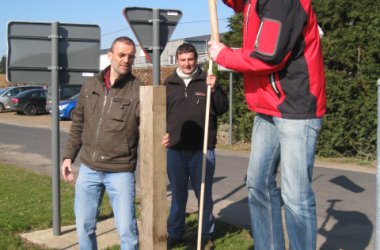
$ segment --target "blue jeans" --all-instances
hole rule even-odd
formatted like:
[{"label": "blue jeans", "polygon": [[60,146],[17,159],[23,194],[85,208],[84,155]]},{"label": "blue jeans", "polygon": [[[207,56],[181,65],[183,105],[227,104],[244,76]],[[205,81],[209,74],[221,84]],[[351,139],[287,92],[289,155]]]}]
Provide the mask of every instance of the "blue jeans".
[{"label": "blue jeans", "polygon": [[[284,236],[282,221],[281,206],[284,205],[286,226],[289,239],[289,247],[293,250],[312,250],[316,248],[317,227],[316,222],[316,204],[314,195],[311,185],[315,151],[318,134],[322,123],[322,118],[301,120],[285,119],[258,114],[255,118],[252,136],[251,152],[247,175],[247,181],[249,205],[255,250],[270,250],[285,249]],[[276,177],[278,166],[280,166],[281,178],[281,190],[276,183]]]},{"label": "blue jeans", "polygon": [[[173,238],[179,239],[182,238],[185,232],[185,225],[186,207],[188,196],[188,182],[190,181],[198,201],[198,205],[199,207],[200,192],[202,180],[202,168],[203,152],[202,150],[192,151],[168,149],[167,154],[167,170],[172,193],[171,205],[170,212],[167,224],[168,230],[168,235]],[[215,229],[213,213],[213,209],[212,186],[215,169],[215,155],[214,150],[207,150],[204,198],[203,222],[202,227],[202,239],[210,239],[214,236]]]},{"label": "blue jeans", "polygon": [[132,172],[118,172],[118,173],[98,171],[93,170],[81,163],[78,177],[76,182],[75,193],[75,211],[77,232],[79,241],[80,249],[83,250],[97,249],[96,233],[95,233],[98,214],[105,190],[107,191],[113,210],[116,227],[120,238],[120,248],[129,250],[134,249],[138,249],[138,241],[139,243],[137,224],[135,214],[135,174]]}]

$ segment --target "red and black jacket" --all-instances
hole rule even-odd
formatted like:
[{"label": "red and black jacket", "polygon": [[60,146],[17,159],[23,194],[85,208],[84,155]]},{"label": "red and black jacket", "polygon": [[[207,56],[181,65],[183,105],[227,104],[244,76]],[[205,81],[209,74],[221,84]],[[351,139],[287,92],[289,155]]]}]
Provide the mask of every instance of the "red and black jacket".
[{"label": "red and black jacket", "polygon": [[290,119],[307,119],[321,117],[325,114],[325,82],[323,60],[318,28],[316,17],[312,9],[310,0],[222,0],[237,12],[244,12],[243,48],[235,50],[226,48],[221,51],[216,59],[217,63],[223,66],[243,73],[246,99],[249,109],[258,113]]}]

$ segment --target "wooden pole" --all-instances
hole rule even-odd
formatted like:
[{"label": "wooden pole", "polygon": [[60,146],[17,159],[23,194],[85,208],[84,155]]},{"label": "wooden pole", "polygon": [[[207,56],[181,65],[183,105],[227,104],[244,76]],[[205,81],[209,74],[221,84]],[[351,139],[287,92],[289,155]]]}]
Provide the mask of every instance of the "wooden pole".
[{"label": "wooden pole", "polygon": [[[204,136],[203,152],[202,169],[202,180],[200,194],[199,208],[198,229],[198,234],[197,249],[199,250],[201,249],[202,231],[203,218],[204,202],[205,180],[207,157],[208,134],[209,126],[210,101],[211,97],[211,88],[208,84],[207,88],[206,109],[205,117]],[[209,6],[211,29],[211,40],[215,41],[219,41],[218,23],[217,16],[216,0],[209,0]],[[213,64],[211,59],[209,62],[208,74],[212,74],[212,70]]]},{"label": "wooden pole", "polygon": [[166,240],[167,230],[167,203],[166,192],[167,184],[166,161],[166,150],[161,143],[163,135],[166,133],[166,87],[161,85],[159,86],[149,86],[140,86],[140,156],[140,169],[141,203],[141,233],[140,248],[143,250],[167,250]]}]

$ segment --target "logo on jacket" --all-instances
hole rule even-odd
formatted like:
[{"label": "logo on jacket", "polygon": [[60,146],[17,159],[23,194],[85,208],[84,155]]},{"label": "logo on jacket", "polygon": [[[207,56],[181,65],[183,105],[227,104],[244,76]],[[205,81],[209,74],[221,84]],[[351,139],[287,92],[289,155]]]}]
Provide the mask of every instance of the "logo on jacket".
[{"label": "logo on jacket", "polygon": [[195,96],[200,96],[205,97],[206,95],[206,93],[204,92],[195,92]]}]

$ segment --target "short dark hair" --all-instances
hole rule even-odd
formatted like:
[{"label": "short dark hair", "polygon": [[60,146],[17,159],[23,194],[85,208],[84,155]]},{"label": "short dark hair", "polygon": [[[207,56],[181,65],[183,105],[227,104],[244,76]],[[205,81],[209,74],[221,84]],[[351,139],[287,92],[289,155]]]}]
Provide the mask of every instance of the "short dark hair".
[{"label": "short dark hair", "polygon": [[188,43],[184,43],[182,44],[177,48],[176,53],[176,59],[178,59],[178,55],[186,53],[193,53],[196,60],[198,57],[198,55],[196,50],[194,46]]},{"label": "short dark hair", "polygon": [[128,37],[124,36],[123,36],[116,38],[112,43],[112,44],[110,48],[110,52],[113,52],[114,46],[116,43],[120,42],[131,45],[131,46],[135,47],[135,44],[133,40]]}]

